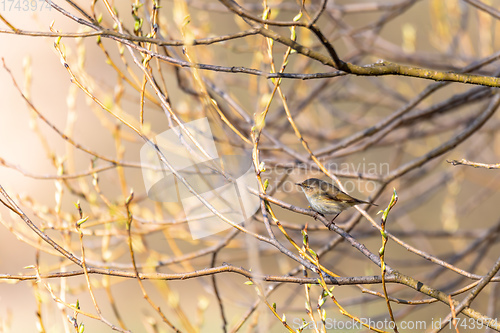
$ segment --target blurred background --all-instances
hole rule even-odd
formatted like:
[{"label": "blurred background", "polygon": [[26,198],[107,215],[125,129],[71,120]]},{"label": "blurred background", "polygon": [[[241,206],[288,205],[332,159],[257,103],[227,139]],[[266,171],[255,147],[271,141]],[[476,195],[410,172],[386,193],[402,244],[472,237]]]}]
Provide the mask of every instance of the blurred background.
[{"label": "blurred background", "polygon": [[[183,332],[250,331],[282,332],[288,330],[272,309],[296,331],[305,321],[304,332],[321,330],[322,320],[316,309],[324,288],[296,283],[253,281],[236,273],[222,272],[180,280],[144,279],[143,291],[135,276],[128,244],[131,238],[138,271],[151,274],[186,273],[227,264],[265,275],[304,277],[300,251],[288,239],[303,247],[303,229],[307,225],[308,247],[318,253],[322,266],[343,277],[381,275],[380,268],[311,216],[300,214],[296,207],[307,208],[308,203],[294,183],[313,177],[335,182],[353,196],[379,204],[367,211],[371,222],[354,208],[343,213],[334,221],[376,255],[381,245],[378,210],[386,208],[395,188],[400,199],[389,215],[386,229],[402,243],[389,239],[384,259],[391,267],[459,300],[468,294],[463,289],[491,270],[499,254],[499,169],[475,168],[446,162],[461,159],[488,164],[500,163],[499,116],[496,112],[496,88],[453,82],[442,83],[409,75],[366,76],[346,75],[257,32],[259,26],[271,30],[285,38],[291,38],[315,53],[328,56],[327,50],[307,27],[261,25],[217,1],[55,2],[56,8],[42,1],[10,1],[0,2],[1,109],[0,185],[41,231],[79,259],[84,247],[86,266],[132,273],[129,277],[90,273],[90,287],[104,320],[76,314],[66,305],[78,302],[83,312],[97,314],[82,268],[69,261],[38,236],[4,204],[0,208],[0,332],[38,331],[45,332],[74,331],[73,323],[84,324],[87,331],[129,330],[135,332],[169,332],[176,328]],[[316,24],[342,60],[359,66],[385,61],[432,72],[468,72],[486,77],[499,75],[499,5],[493,1],[357,1],[237,1],[247,14],[275,21],[308,23],[319,13]],[[219,154],[231,155],[242,149],[252,150],[256,179],[270,197],[266,217],[260,210],[244,224],[245,231],[234,229],[193,241],[181,202],[159,203],[147,198],[139,152],[145,141],[137,132],[150,140],[170,127],[204,117],[208,118]],[[432,323],[448,316],[449,306],[402,284],[387,285],[389,296],[415,302],[411,305],[390,303],[402,331],[432,331]],[[351,315],[379,322],[389,319],[381,284],[334,287],[335,298]],[[498,285],[490,282],[470,306],[491,319],[499,312]],[[349,320],[329,298],[324,305],[326,322]],[[269,218],[275,238],[292,253],[288,255],[269,242],[256,240],[252,233],[271,239],[265,220]],[[79,270],[79,275],[22,281],[20,275],[52,274]],[[476,322],[461,314],[461,333],[486,330]],[[133,220],[129,239],[125,201],[133,189],[134,197],[129,205]],[[74,224],[81,219],[76,202],[87,219],[78,231]],[[281,71],[290,75],[279,80],[268,75]],[[92,34],[96,29],[110,29],[100,37]],[[314,313],[309,316],[304,303],[310,303]],[[307,277],[319,277],[309,269]],[[58,38],[57,34],[80,33]],[[77,17],[90,24],[79,24]]]}]

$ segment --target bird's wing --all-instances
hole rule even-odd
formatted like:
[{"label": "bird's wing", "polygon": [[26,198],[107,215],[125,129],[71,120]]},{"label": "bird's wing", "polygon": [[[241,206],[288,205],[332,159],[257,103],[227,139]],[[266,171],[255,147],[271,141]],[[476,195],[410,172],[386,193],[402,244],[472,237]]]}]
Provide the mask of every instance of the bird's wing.
[{"label": "bird's wing", "polygon": [[[328,197],[329,197],[333,200],[341,202],[356,204],[359,204],[364,203],[372,205],[377,206],[376,204],[360,200],[353,197],[344,192],[332,184],[328,184],[330,187],[330,193],[327,193]],[[335,193],[336,194],[331,194],[331,192]]]},{"label": "bird's wing", "polygon": [[335,200],[348,203],[361,203],[363,202],[359,200],[355,198],[354,198],[347,194],[343,192],[339,191],[336,196],[336,198]]}]

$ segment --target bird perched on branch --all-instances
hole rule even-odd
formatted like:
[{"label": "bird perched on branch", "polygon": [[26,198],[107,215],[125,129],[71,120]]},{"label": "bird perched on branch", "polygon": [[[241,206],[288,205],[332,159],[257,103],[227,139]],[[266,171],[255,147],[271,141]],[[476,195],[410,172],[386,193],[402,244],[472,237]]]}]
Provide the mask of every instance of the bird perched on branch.
[{"label": "bird perched on branch", "polygon": [[334,185],[316,178],[311,178],[300,183],[296,183],[303,191],[312,209],[322,215],[331,215],[335,214],[335,216],[330,223],[331,224],[342,211],[359,204],[366,204],[378,206],[375,204],[357,199],[349,195],[338,188]]}]

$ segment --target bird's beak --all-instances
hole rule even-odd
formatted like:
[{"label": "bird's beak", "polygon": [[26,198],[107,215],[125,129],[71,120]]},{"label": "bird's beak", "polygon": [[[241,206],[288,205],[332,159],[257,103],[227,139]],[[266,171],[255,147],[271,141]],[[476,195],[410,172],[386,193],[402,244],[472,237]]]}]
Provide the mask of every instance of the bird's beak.
[{"label": "bird's beak", "polygon": [[295,183],[295,185],[302,187],[302,183]]}]

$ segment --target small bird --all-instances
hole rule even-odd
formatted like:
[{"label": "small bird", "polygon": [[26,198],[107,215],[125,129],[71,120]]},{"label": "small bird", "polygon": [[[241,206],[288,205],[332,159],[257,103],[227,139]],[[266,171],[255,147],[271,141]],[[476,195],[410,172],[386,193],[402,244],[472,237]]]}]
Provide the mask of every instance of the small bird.
[{"label": "small bird", "polygon": [[334,185],[319,179],[311,178],[300,183],[296,183],[296,185],[300,186],[313,210],[322,215],[331,215],[336,214],[330,223],[331,224],[342,211],[359,204],[368,204],[378,206],[375,204],[357,199],[345,193]]}]

